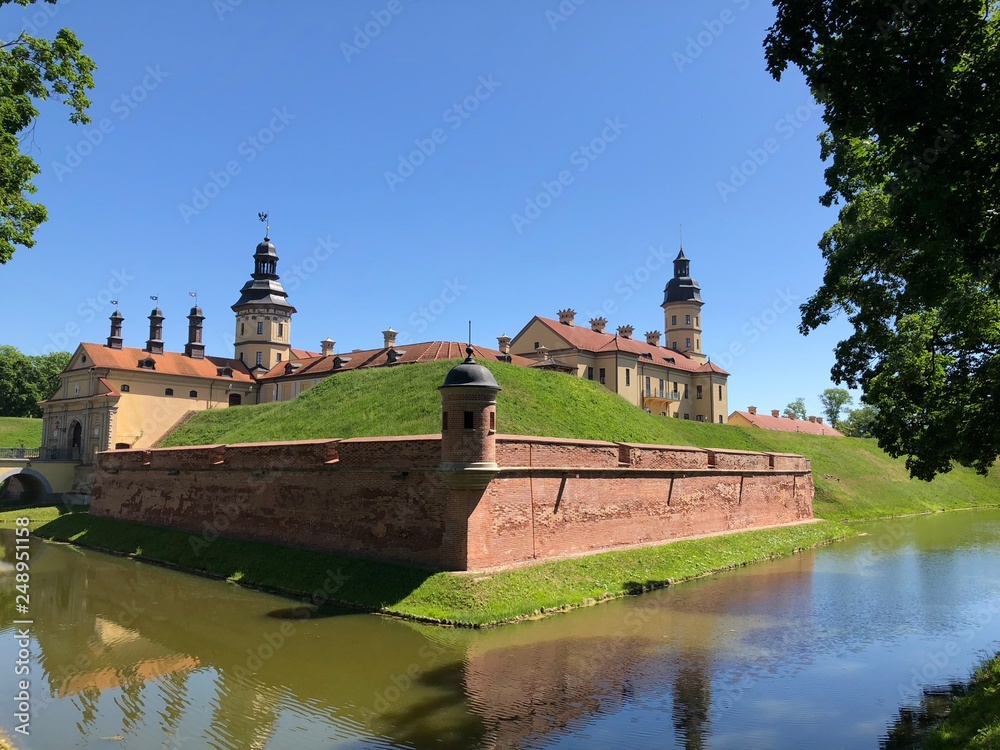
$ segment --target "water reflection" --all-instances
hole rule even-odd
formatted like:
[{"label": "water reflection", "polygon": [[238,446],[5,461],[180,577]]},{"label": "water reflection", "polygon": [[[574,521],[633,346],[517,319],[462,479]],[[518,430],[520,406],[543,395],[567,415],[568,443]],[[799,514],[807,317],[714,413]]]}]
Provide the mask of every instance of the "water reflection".
[{"label": "water reflection", "polygon": [[[949,638],[963,641],[928,682],[964,677],[984,647],[1000,638],[1000,617],[982,617],[1000,597],[1000,585],[986,575],[999,562],[1000,512],[954,514],[872,527],[870,537],[690,584],[518,626],[479,631],[438,629],[352,613],[324,612],[320,619],[298,619],[286,600],[125,560],[40,543],[33,546],[32,574],[36,707],[29,748],[114,746],[123,737],[128,747],[303,748],[403,746],[414,748],[602,747],[619,743],[637,747],[875,747],[900,706],[919,700],[922,683],[911,689],[911,671],[923,669]],[[11,577],[0,575],[0,606],[12,613]],[[0,663],[12,663],[10,634],[0,638]]]}]

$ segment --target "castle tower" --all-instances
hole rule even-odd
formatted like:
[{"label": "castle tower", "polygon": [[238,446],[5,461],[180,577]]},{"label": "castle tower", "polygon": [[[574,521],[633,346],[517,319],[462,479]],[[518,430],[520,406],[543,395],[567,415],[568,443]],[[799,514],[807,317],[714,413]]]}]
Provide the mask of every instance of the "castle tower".
[{"label": "castle tower", "polygon": [[149,338],[146,343],[145,351],[154,354],[163,354],[164,350],[164,344],[162,339],[163,323],[164,317],[158,305],[151,311],[149,318],[150,323],[149,332]]},{"label": "castle tower", "polygon": [[690,276],[690,260],[684,255],[683,246],[674,262],[674,276],[667,284],[664,290],[664,300],[661,306],[664,310],[665,320],[665,347],[679,350],[697,361],[705,362],[707,358],[703,353],[700,315],[703,303],[698,282]]},{"label": "castle tower", "polygon": [[107,340],[107,347],[114,349],[122,349],[123,343],[122,331],[124,318],[116,307],[109,319],[111,321],[110,334]]},{"label": "castle tower", "polygon": [[205,359],[205,346],[203,343],[203,326],[204,316],[200,307],[196,305],[192,307],[188,316],[189,323],[188,334],[188,341],[185,347],[184,355],[191,358]]},{"label": "castle tower", "polygon": [[254,270],[249,281],[242,287],[240,299],[231,307],[236,315],[235,356],[251,369],[269,370],[279,362],[289,360],[291,353],[290,340],[291,316],[297,311],[287,300],[287,294],[281,284],[276,270],[278,257],[274,246],[267,235],[257,247],[254,256]]},{"label": "castle tower", "polygon": [[453,488],[484,488],[498,471],[496,460],[496,397],[501,389],[491,372],[485,367],[475,362],[472,356],[473,349],[468,347],[466,360],[450,370],[439,390],[442,398],[442,460],[440,467],[446,473],[446,482]]}]

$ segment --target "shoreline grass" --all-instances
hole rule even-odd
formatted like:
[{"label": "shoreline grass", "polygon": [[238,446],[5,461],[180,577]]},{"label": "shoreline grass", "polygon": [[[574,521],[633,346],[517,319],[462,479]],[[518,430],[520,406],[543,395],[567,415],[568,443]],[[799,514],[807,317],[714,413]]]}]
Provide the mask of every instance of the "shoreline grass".
[{"label": "shoreline grass", "polygon": [[973,676],[967,694],[955,699],[945,720],[933,733],[928,746],[930,750],[996,750],[1000,749],[1000,653],[984,663]]},{"label": "shoreline grass", "polygon": [[[669,543],[661,546],[608,552],[490,574],[472,575],[430,571],[406,565],[360,559],[251,541],[218,538],[205,548],[191,546],[191,533],[70,512],[49,518],[38,512],[36,534],[40,537],[131,557],[298,598],[307,598],[327,586],[331,576],[341,583],[329,599],[356,609],[427,622],[467,627],[481,627],[513,622],[656,589],[726,570],[782,557],[856,534],[843,524],[828,522],[779,527]],[[4,525],[22,511],[0,512],[0,525]]]}]

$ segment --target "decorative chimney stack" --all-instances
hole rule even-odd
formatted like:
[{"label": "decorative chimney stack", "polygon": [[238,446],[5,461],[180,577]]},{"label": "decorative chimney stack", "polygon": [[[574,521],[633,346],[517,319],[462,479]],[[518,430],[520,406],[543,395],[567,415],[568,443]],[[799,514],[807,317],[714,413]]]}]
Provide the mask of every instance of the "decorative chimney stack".
[{"label": "decorative chimney stack", "polygon": [[757,407],[755,406],[749,406],[748,409],[748,413],[752,415],[756,415],[757,411]]},{"label": "decorative chimney stack", "polygon": [[445,472],[445,482],[454,489],[484,489],[499,470],[496,461],[496,396],[501,389],[491,372],[473,359],[471,346],[466,349],[468,356],[464,362],[451,369],[439,390],[442,398],[442,461],[439,468]]},{"label": "decorative chimney stack", "polygon": [[634,331],[634,327],[630,325],[623,325],[618,327],[617,332],[619,336],[624,339],[632,339],[632,335]]},{"label": "decorative chimney stack", "polygon": [[164,346],[162,339],[163,323],[164,317],[160,309],[157,305],[151,312],[149,319],[150,323],[149,332],[149,338],[146,343],[145,351],[154,354],[163,354]]},{"label": "decorative chimney stack", "polygon": [[771,411],[771,416],[776,418],[780,417],[780,412],[778,409],[774,409],[772,410]]},{"label": "decorative chimney stack", "polygon": [[505,355],[509,354],[510,346],[512,339],[504,334],[497,338],[498,345],[498,349],[501,353]]},{"label": "decorative chimney stack", "polygon": [[605,333],[605,328],[607,324],[607,319],[602,317],[592,318],[589,322],[592,331],[599,333]]},{"label": "decorative chimney stack", "polygon": [[111,322],[110,335],[107,340],[107,347],[114,349],[122,349],[123,345],[122,331],[123,317],[117,307],[109,318]]},{"label": "decorative chimney stack", "polygon": [[384,348],[389,349],[394,348],[396,344],[396,340],[398,333],[390,327],[386,330],[382,331],[384,338]]},{"label": "decorative chimney stack", "polygon": [[204,316],[200,307],[196,305],[190,311],[188,318],[189,322],[188,335],[188,340],[185,346],[184,355],[194,359],[205,359],[205,347],[203,343],[203,326]]},{"label": "decorative chimney stack", "polygon": [[653,346],[659,347],[661,334],[659,331],[653,330],[655,331],[650,331],[645,334],[647,344]]},{"label": "decorative chimney stack", "polygon": [[559,322],[564,325],[573,326],[574,324],[576,312],[570,308],[558,311]]},{"label": "decorative chimney stack", "polygon": [[813,423],[815,424],[817,419],[815,416],[809,416],[808,418],[809,422]]},{"label": "decorative chimney stack", "polygon": [[321,353],[324,357],[333,355],[335,347],[335,341],[329,338],[328,338],[320,342],[321,349]]}]

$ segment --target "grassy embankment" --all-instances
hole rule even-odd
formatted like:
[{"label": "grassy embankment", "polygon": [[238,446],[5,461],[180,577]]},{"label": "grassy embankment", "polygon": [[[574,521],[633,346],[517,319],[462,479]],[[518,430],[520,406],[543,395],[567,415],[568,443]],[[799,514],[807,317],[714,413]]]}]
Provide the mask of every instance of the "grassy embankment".
[{"label": "grassy embankment", "polygon": [[930,750],[1000,750],[1000,654],[981,667],[973,678],[968,694],[956,700],[943,724],[933,733],[929,746]]},{"label": "grassy embankment", "polygon": [[[660,547],[608,553],[487,576],[459,576],[268,545],[218,539],[196,556],[187,534],[76,514],[60,517],[39,529],[42,536],[167,562],[249,584],[305,593],[315,590],[330,569],[343,571],[348,581],[335,598],[366,609],[470,625],[492,623],[619,596],[790,553],[854,533],[836,520],[866,518],[1000,503],[1000,482],[960,469],[929,484],[908,480],[902,461],[892,461],[870,441],[814,437],[661,418],[644,413],[592,382],[487,362],[503,388],[498,402],[498,427],[508,433],[802,453],[811,459],[817,486],[816,515],[830,522],[673,543]],[[167,437],[164,446],[318,438],[432,433],[438,428],[440,404],[437,388],[453,361],[335,375],[291,402],[200,412]]]},{"label": "grassy embankment", "polygon": [[35,418],[0,417],[0,447],[19,447],[23,445],[28,448],[36,448],[41,445],[42,433],[42,419]]}]

